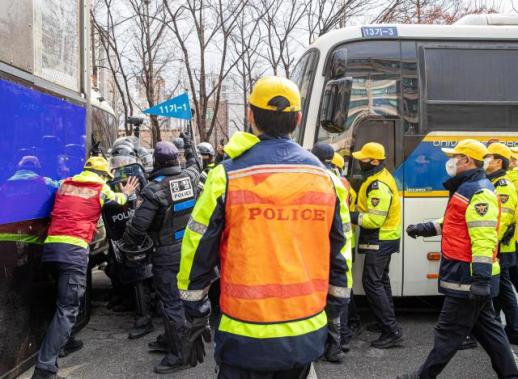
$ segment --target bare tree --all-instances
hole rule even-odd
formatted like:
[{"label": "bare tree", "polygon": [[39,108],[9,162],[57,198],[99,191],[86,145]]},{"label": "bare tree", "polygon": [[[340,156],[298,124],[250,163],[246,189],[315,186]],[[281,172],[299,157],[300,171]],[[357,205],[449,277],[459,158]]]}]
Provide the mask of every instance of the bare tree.
[{"label": "bare tree", "polygon": [[235,55],[239,63],[235,66],[234,73],[231,77],[235,87],[239,90],[243,108],[242,124],[243,128],[247,123],[247,110],[246,105],[248,100],[248,96],[257,78],[263,75],[267,69],[267,67],[258,52],[265,47],[260,26],[261,21],[268,9],[261,9],[254,6],[248,6],[241,14],[237,22],[237,26],[230,39],[233,49]]},{"label": "bare tree", "polygon": [[269,63],[274,75],[278,75],[282,72],[286,77],[290,77],[292,67],[296,58],[293,53],[297,48],[301,46],[300,34],[302,30],[301,23],[311,3],[309,0],[259,0],[256,5],[264,10],[264,17],[261,19],[264,32],[264,38],[266,45],[266,51],[260,55]]},{"label": "bare tree", "polygon": [[[130,136],[133,132],[133,127],[127,123],[127,118],[133,114],[133,103],[129,86],[130,78],[124,63],[124,56],[126,53],[126,46],[120,46],[120,37],[125,31],[125,27],[130,18],[124,18],[114,17],[115,0],[99,0],[94,3],[91,12],[91,17],[93,29],[97,32],[100,45],[105,53],[106,68],[110,71],[123,109],[125,133]],[[94,64],[94,74],[97,70]]]},{"label": "bare tree", "polygon": [[308,43],[310,44],[319,36],[337,27],[345,27],[350,18],[362,14],[371,7],[373,1],[367,0],[310,0],[306,14],[306,18],[308,35]]},{"label": "bare tree", "polygon": [[452,24],[467,14],[497,13],[501,6],[501,1],[494,1],[490,2],[473,0],[469,1],[463,0],[391,0],[384,9],[377,17],[373,19],[373,22],[378,23],[397,22],[402,23],[425,24]]},{"label": "bare tree", "polygon": [[[128,0],[130,8],[135,16],[134,20],[134,25],[133,48],[139,60],[133,66],[135,75],[138,82],[144,90],[147,106],[152,107],[165,98],[165,80],[163,74],[164,69],[173,61],[173,53],[174,49],[170,45],[166,43],[167,39],[166,27],[167,23],[165,6],[161,0]],[[151,114],[150,119],[150,124],[153,146],[161,140],[160,123],[157,116]]]},{"label": "bare tree", "polygon": [[[230,38],[237,26],[241,14],[248,4],[248,0],[185,0],[175,8],[167,0],[163,0],[166,9],[170,17],[167,25],[173,32],[180,47],[187,77],[191,96],[195,111],[195,120],[200,139],[204,141],[210,138],[216,126],[217,116],[222,95],[223,84],[232,69],[238,64],[240,56],[230,57]],[[209,107],[212,111],[213,117],[208,121]],[[197,48],[192,49],[193,43]]]}]

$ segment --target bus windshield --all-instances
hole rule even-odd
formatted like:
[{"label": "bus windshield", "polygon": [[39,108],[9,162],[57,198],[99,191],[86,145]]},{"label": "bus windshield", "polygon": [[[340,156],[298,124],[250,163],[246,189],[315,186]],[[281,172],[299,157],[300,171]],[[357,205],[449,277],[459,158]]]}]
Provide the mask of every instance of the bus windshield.
[{"label": "bus windshield", "polygon": [[311,93],[311,89],[318,60],[318,50],[310,50],[302,57],[296,65],[290,78],[299,86],[301,97],[301,108],[303,117],[301,124],[292,134],[292,138],[297,142],[301,143],[307,113],[308,97]]}]

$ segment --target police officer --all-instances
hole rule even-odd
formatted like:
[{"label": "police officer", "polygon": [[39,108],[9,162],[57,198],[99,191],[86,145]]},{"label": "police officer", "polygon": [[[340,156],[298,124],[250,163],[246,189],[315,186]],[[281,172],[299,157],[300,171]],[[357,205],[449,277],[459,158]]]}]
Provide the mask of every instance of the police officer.
[{"label": "police officer", "polygon": [[[509,180],[511,180],[517,189],[518,192],[518,148],[514,147],[511,150],[512,154],[509,166],[508,175]],[[517,260],[517,264],[509,268],[510,279],[514,286],[515,290],[518,290],[518,258]],[[518,243],[518,210],[515,214],[515,231],[514,238]]]},{"label": "police officer", "polygon": [[[359,313],[356,306],[355,299],[351,289],[351,295],[349,303],[342,313],[340,323],[341,345],[343,352],[348,352],[351,347],[350,343],[353,337],[361,333],[361,322]],[[345,176],[345,161],[343,156],[339,153],[335,152],[331,160],[331,164],[348,192],[347,204],[351,213],[355,210],[357,194]],[[355,231],[353,228],[351,232],[352,240],[351,244],[353,252],[356,245],[356,240]]]},{"label": "police officer", "polygon": [[501,203],[501,213],[498,236],[499,240],[499,261],[501,269],[499,294],[494,300],[494,305],[498,321],[500,318],[500,313],[503,308],[506,319],[506,325],[505,330],[510,342],[514,344],[518,344],[518,309],[516,297],[510,277],[509,269],[517,265],[516,254],[516,242],[514,238],[515,228],[515,215],[518,202],[518,196],[516,188],[510,179],[507,173],[512,153],[510,149],[505,145],[501,143],[491,143],[488,148],[488,154],[485,156],[488,163],[486,170],[487,176],[494,186]]},{"label": "police officer", "polygon": [[446,295],[435,331],[434,347],[417,373],[402,376],[401,378],[436,378],[452,358],[466,337],[471,332],[491,358],[492,366],[500,378],[518,378],[518,372],[512,351],[502,326],[496,319],[492,299],[497,293],[500,268],[497,260],[499,205],[493,184],[487,179],[483,169],[484,158],[487,154],[487,148],[477,140],[466,139],[459,142],[455,148],[442,148],[449,159],[446,164],[446,171],[451,178],[443,184],[450,194],[444,218],[438,221],[407,226],[407,233],[412,239],[418,236],[427,237],[442,234],[441,250],[442,254],[439,276],[439,292]]},{"label": "police officer", "polygon": [[[340,319],[335,320],[335,322],[330,322],[328,326],[328,337],[326,345],[326,350],[324,356],[328,361],[337,363],[342,361],[345,357],[345,350],[350,351],[350,341],[352,334],[347,325],[348,313],[348,302],[342,308],[340,314]],[[335,153],[333,147],[326,143],[316,143],[311,151],[329,171],[340,179],[346,181],[342,183],[346,189],[351,187],[346,187],[347,180],[339,175],[336,167],[332,163]],[[349,269],[347,273],[347,281],[348,289],[352,290],[352,256],[350,255],[345,258]],[[345,233],[346,238],[352,246],[352,228]],[[349,190],[345,199],[346,207],[349,207],[350,195]],[[351,249],[347,250],[350,253]]]},{"label": "police officer", "polygon": [[207,322],[210,311],[207,296],[214,266],[221,264],[221,316],[216,336],[215,355],[219,370],[219,378],[306,378],[312,362],[323,355],[328,332],[327,322],[338,323],[340,311],[349,295],[346,257],[350,246],[344,234],[350,227],[345,190],[336,176],[328,172],[315,157],[289,138],[301,120],[300,94],[296,85],[288,79],[272,76],[258,80],[250,96],[249,120],[253,133],[239,132],[233,135],[225,149],[229,159],[212,169],[187,227],[183,243],[178,284],[190,323],[179,335],[190,342],[191,364],[203,361],[203,340],[200,330]]},{"label": "police officer", "polygon": [[202,160],[203,171],[207,173],[213,168],[215,167],[215,151],[213,147],[210,143],[206,142],[201,142],[201,143],[197,145],[197,150],[199,155],[201,156]]},{"label": "police officer", "polygon": [[180,253],[181,243],[195,200],[195,190],[199,175],[196,171],[182,169],[179,162],[179,150],[170,142],[158,142],[154,151],[154,169],[149,178],[149,184],[141,191],[142,203],[136,210],[134,216],[127,224],[123,239],[124,245],[128,248],[140,246],[148,233],[152,239],[155,247],[152,259],[155,289],[158,295],[166,333],[149,346],[155,350],[165,350],[169,352],[155,368],[156,373],[169,373],[185,367],[183,353],[169,337],[175,332],[171,331],[183,327],[185,322],[184,309],[178,293],[176,278],[180,261]]},{"label": "police officer", "polygon": [[[58,369],[57,362],[58,355],[69,339],[78,314],[81,300],[85,292],[89,244],[92,240],[101,214],[101,208],[107,203],[113,201],[123,205],[133,193],[139,183],[135,178],[130,178],[125,186],[121,186],[122,193],[114,193],[104,181],[111,176],[108,163],[103,157],[90,157],[85,164],[83,172],[63,181],[56,194],[50,225],[43,249],[42,262],[49,264],[51,271],[56,275],[58,290],[57,309],[47,331],[46,335],[41,345],[32,379],[49,378],[56,378]],[[82,342],[75,340],[71,340],[76,349],[82,347]]]},{"label": "police officer", "polygon": [[403,331],[396,320],[389,276],[389,267],[392,254],[399,251],[401,228],[401,207],[398,189],[394,179],[385,166],[385,149],[380,143],[370,142],[352,154],[354,159],[358,160],[362,172],[363,178],[358,194],[356,210],[350,214],[352,223],[360,227],[358,246],[358,253],[365,254],[364,267],[362,281],[366,296],[381,332],[379,337],[370,344],[377,348],[388,348],[399,345],[403,340]]}]

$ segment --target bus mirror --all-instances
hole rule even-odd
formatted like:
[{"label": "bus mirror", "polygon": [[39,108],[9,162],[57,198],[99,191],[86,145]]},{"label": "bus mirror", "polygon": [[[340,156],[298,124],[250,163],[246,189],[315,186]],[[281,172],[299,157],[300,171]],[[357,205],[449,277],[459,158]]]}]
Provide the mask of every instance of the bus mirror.
[{"label": "bus mirror", "polygon": [[320,113],[320,126],[329,133],[343,133],[346,129],[352,86],[352,78],[348,77],[329,81],[328,81],[325,88]]},{"label": "bus mirror", "polygon": [[330,79],[337,79],[345,77],[346,73],[347,59],[347,48],[339,48],[333,52],[331,59],[330,74]]}]

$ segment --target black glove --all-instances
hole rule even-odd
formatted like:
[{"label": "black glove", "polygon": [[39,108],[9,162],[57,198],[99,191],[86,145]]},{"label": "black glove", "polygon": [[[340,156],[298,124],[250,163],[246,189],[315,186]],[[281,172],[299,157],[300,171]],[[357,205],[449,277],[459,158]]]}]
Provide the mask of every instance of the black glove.
[{"label": "black glove", "polygon": [[437,235],[437,232],[433,223],[431,222],[425,222],[427,223],[412,224],[407,227],[406,231],[407,235],[414,239],[417,237],[429,237]]},{"label": "black glove", "polygon": [[485,283],[473,282],[470,287],[470,292],[469,296],[470,300],[481,302],[482,302],[489,299],[491,294],[491,287],[489,283]]},{"label": "black glove", "polygon": [[187,150],[191,148],[192,146],[192,140],[191,136],[183,132],[180,133],[180,139],[181,137],[184,142],[184,150]]},{"label": "black glove", "polygon": [[509,245],[513,236],[514,236],[515,230],[515,225],[514,223],[510,225],[509,225],[501,240],[501,243],[505,245]]},{"label": "black glove", "polygon": [[194,318],[191,323],[190,333],[189,336],[189,340],[191,347],[189,357],[189,363],[193,368],[199,363],[203,363],[206,354],[204,344],[212,341],[211,331],[209,323],[209,315],[199,318]]}]

